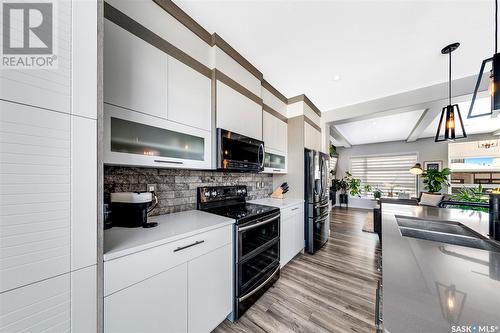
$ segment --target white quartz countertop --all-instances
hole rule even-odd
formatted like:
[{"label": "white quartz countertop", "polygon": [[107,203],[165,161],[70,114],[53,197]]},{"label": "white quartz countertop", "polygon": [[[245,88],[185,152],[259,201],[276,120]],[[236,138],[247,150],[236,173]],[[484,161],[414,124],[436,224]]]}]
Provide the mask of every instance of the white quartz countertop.
[{"label": "white quartz countertop", "polygon": [[457,209],[442,209],[431,207],[382,204],[382,226],[383,316],[384,328],[391,332],[405,333],[422,332],[449,333],[459,325],[471,326],[472,332],[478,332],[485,327],[495,327],[489,332],[497,332],[500,325],[500,252],[495,252],[402,236],[398,228],[397,219],[401,216],[434,221],[453,221],[461,223],[478,233],[485,235],[488,229],[488,214]]},{"label": "white quartz countertop", "polygon": [[268,197],[270,198],[257,199],[249,201],[248,202],[256,204],[266,205],[276,207],[282,209],[283,209],[303,203],[304,203],[304,199],[298,199],[290,198],[278,199],[272,198]]},{"label": "white quartz countertop", "polygon": [[155,216],[148,218],[148,222],[157,222],[158,226],[151,228],[132,228],[114,227],[104,231],[104,261],[106,261],[150,248],[168,243],[231,224],[235,222],[233,219],[197,210],[191,210],[177,213]]}]

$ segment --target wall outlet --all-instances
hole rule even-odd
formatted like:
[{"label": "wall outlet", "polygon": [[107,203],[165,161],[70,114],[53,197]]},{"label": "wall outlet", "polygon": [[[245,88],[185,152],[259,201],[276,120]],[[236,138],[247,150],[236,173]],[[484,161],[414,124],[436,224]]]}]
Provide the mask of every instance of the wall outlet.
[{"label": "wall outlet", "polygon": [[156,192],[157,186],[156,184],[147,184],[147,191],[150,192]]}]

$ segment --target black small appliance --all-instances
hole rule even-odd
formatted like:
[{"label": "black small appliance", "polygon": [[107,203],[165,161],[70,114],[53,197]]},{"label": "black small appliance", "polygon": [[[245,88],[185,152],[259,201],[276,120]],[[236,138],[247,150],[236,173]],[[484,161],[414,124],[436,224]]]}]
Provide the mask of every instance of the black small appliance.
[{"label": "black small appliance", "polygon": [[197,194],[197,208],[207,212],[235,219],[234,240],[234,256],[235,260],[234,271],[234,292],[233,311],[230,317],[232,321],[236,320],[267,290],[279,279],[280,271],[280,212],[279,208],[248,203],[246,202],[247,190],[246,186],[219,186],[215,187],[199,187]]},{"label": "black small appliance", "polygon": [[217,130],[217,168],[220,170],[234,171],[251,172],[259,172],[264,170],[264,142],[242,135],[219,128]]},{"label": "black small appliance", "polygon": [[111,193],[112,225],[121,227],[134,228],[138,227],[149,228],[157,226],[156,222],[147,223],[147,214],[155,208],[158,202],[156,195],[152,192],[118,192],[116,193]]}]

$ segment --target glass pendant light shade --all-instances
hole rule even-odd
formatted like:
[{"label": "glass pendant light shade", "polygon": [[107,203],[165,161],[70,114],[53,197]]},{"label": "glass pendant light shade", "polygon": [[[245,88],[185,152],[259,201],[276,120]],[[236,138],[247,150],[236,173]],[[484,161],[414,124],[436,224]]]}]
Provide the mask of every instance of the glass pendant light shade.
[{"label": "glass pendant light shade", "polygon": [[[449,105],[443,108],[442,111],[435,139],[435,142],[450,141],[467,137],[458,105],[454,104],[455,105]],[[457,129],[457,122],[458,121],[459,126]]]},{"label": "glass pendant light shade", "polygon": [[[493,57],[483,60],[474,91],[470,107],[467,118],[474,118],[484,116],[497,116],[500,112],[500,53],[498,53],[498,0],[495,0],[495,28],[494,53]],[[491,67],[489,79],[488,91],[491,97],[491,109],[486,112],[478,112],[478,110],[474,110],[474,105],[485,69],[491,62]]]},{"label": "glass pendant light shade", "polygon": [[[457,49],[460,45],[458,42],[445,46],[441,51],[442,54],[449,54],[449,82],[448,86],[449,90],[449,104],[442,109],[438,127],[435,138],[435,142],[450,141],[467,137],[458,104],[451,104],[452,89],[451,85],[452,81],[451,68],[452,70],[451,61],[451,53]],[[459,127],[456,127],[458,123]]]},{"label": "glass pendant light shade", "polygon": [[[500,53],[496,53],[492,58],[485,59],[482,63],[474,91],[471,103],[467,117],[468,119],[473,118],[485,116],[494,116],[500,114],[500,89],[498,89],[500,84],[500,75],[495,75],[495,73],[500,73]],[[491,68],[489,78],[488,92],[491,98],[491,109],[486,112],[480,112],[479,110],[475,110],[474,106],[477,95],[481,85],[481,81],[483,77],[486,67],[490,65],[491,63]]]}]

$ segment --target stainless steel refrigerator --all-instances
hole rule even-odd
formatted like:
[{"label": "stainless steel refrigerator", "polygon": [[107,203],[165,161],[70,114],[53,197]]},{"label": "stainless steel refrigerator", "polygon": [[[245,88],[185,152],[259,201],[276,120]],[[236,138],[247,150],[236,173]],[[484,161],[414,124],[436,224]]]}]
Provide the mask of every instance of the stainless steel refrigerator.
[{"label": "stainless steel refrigerator", "polygon": [[304,177],[305,191],[305,250],[309,253],[314,253],[328,241],[330,230],[330,218],[329,195],[328,179],[329,165],[329,157],[327,154],[313,150],[305,149],[305,156],[304,160],[305,166],[305,175]]}]

